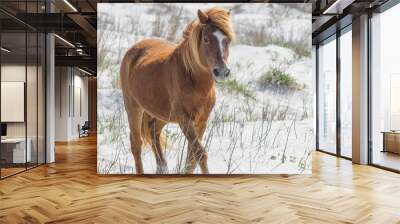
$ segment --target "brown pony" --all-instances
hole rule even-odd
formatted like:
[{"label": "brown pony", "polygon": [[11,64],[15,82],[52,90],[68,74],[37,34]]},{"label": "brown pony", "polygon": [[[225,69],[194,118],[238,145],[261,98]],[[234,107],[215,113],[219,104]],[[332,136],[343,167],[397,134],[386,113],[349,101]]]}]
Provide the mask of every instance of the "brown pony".
[{"label": "brown pony", "polygon": [[164,157],[161,140],[161,130],[169,122],[178,123],[188,141],[188,150],[185,167],[185,173],[192,174],[198,162],[203,174],[208,174],[207,153],[200,141],[205,131],[207,120],[216,100],[214,80],[218,82],[229,76],[229,70],[226,65],[229,52],[229,44],[234,38],[234,34],[230,20],[230,11],[220,8],[213,8],[203,12],[198,9],[198,18],[188,25],[183,34],[183,40],[177,45],[163,40],[149,39],[138,42],[127,51],[122,61],[120,72],[122,89],[125,107],[129,119],[131,149],[134,157],[137,174],[143,174],[143,167],[141,157],[141,149],[143,141],[150,143],[156,158],[157,166],[156,174],[168,173],[167,161]]}]

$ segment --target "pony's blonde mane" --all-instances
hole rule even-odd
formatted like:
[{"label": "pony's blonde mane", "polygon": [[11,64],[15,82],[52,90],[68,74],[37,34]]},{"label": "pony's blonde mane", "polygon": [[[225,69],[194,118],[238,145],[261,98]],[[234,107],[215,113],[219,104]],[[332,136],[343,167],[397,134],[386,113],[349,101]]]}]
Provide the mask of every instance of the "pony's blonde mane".
[{"label": "pony's blonde mane", "polygon": [[[201,39],[201,31],[202,25],[198,18],[191,22],[186,28],[183,33],[183,40],[181,43],[183,46],[182,57],[185,68],[188,72],[192,73],[197,70],[204,71],[208,70],[206,66],[202,63],[199,54],[199,50]],[[223,32],[227,36],[230,41],[233,41],[235,37],[230,18],[230,12],[226,9],[214,7],[204,12],[209,18],[209,22],[215,26]]]}]

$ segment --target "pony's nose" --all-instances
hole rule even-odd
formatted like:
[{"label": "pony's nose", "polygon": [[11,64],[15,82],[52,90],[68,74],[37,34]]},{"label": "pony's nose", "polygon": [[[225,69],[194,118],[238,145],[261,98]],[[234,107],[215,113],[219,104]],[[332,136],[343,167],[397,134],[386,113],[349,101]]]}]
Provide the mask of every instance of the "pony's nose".
[{"label": "pony's nose", "polygon": [[230,69],[226,68],[225,71],[225,77],[228,77],[230,74]]},{"label": "pony's nose", "polygon": [[221,74],[220,73],[219,69],[215,68],[213,70],[214,75],[217,77]]},{"label": "pony's nose", "polygon": [[221,68],[223,69],[218,68],[214,68],[213,71],[214,75],[217,77],[221,76],[222,74],[223,78],[224,78],[229,76],[230,74],[230,69],[226,68]]}]

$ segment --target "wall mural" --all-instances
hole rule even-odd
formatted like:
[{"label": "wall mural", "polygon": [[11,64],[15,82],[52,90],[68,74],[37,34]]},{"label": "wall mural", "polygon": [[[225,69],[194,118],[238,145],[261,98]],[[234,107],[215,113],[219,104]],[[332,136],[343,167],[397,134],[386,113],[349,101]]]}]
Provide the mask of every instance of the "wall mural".
[{"label": "wall mural", "polygon": [[311,60],[311,4],[283,4],[265,3],[243,4],[176,4],[100,3],[98,10],[98,173],[103,174],[286,174],[311,173],[311,155],[314,144],[314,85]]}]

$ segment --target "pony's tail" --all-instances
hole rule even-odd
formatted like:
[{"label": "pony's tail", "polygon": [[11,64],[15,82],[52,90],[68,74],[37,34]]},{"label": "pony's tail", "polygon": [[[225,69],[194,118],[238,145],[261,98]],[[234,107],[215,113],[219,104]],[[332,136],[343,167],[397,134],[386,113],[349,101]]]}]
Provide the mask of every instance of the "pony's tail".
[{"label": "pony's tail", "polygon": [[[152,146],[152,139],[151,126],[154,125],[153,122],[157,122],[157,120],[151,117],[151,116],[144,112],[142,120],[141,130],[141,134],[142,140],[144,144],[150,147]],[[161,133],[160,136],[160,142],[161,148],[162,150],[165,148],[166,140],[165,142],[165,137],[163,133]]]}]

